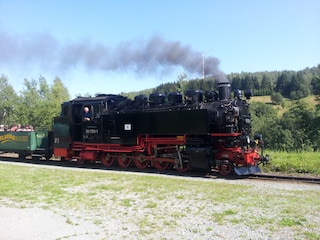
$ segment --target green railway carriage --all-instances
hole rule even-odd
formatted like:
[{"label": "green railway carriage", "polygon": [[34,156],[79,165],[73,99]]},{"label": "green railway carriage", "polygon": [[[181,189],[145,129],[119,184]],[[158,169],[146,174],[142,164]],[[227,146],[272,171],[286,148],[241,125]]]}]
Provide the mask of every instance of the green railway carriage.
[{"label": "green railway carriage", "polygon": [[30,155],[32,158],[39,158],[44,157],[47,159],[51,158],[52,154],[52,143],[51,139],[53,134],[49,131],[22,131],[20,132],[0,132],[0,152],[4,153],[8,152],[13,153],[18,153],[20,158],[25,158]]}]

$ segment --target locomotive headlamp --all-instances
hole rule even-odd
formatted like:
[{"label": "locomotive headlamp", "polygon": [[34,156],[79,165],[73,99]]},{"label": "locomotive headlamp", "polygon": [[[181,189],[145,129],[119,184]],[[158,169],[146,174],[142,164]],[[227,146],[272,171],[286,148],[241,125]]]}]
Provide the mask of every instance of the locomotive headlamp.
[{"label": "locomotive headlamp", "polygon": [[240,146],[243,148],[249,145],[250,144],[250,140],[249,136],[245,135],[243,135],[239,137],[240,142]]},{"label": "locomotive headlamp", "polygon": [[245,94],[246,99],[250,99],[253,95],[253,93],[251,89],[248,89],[244,91],[244,96]]},{"label": "locomotive headlamp", "polygon": [[261,141],[262,139],[262,134],[255,134],[254,136],[254,140],[257,140]]},{"label": "locomotive headlamp", "polygon": [[238,98],[239,100],[242,96],[242,93],[240,89],[238,89],[234,91],[234,98]]}]

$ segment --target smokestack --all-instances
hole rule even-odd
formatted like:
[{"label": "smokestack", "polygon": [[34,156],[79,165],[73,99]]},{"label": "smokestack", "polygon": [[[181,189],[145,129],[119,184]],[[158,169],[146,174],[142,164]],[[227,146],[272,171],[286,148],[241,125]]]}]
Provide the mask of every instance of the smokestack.
[{"label": "smokestack", "polygon": [[231,98],[231,86],[229,82],[221,82],[218,84],[219,94],[219,100],[227,100]]}]

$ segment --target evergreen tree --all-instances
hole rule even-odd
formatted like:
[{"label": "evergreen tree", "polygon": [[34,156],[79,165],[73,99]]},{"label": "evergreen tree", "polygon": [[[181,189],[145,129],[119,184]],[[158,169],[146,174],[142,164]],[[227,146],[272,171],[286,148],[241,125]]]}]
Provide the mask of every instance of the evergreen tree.
[{"label": "evergreen tree", "polygon": [[291,74],[287,71],[283,71],[279,77],[278,77],[275,88],[275,91],[280,93],[285,97],[290,97],[291,89],[290,85],[291,81]]},{"label": "evergreen tree", "polygon": [[272,85],[271,78],[268,74],[264,73],[262,79],[261,84],[261,88],[263,92],[262,96],[263,95],[270,95],[272,92]]}]

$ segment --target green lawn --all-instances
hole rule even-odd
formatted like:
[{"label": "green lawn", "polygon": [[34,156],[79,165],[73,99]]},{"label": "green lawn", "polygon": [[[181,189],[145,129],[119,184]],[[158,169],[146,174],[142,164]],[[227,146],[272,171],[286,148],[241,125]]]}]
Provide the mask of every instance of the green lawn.
[{"label": "green lawn", "polygon": [[[262,169],[265,171],[269,171],[286,173],[291,174],[309,174],[315,176],[320,176],[320,152],[289,152],[291,153],[285,152],[272,152],[271,150],[270,154],[271,160],[269,164]],[[268,151],[265,152],[268,153]]]},{"label": "green lawn", "polygon": [[[203,222],[207,224],[202,236],[215,236],[215,226],[245,226],[254,229],[261,228],[272,238],[277,236],[283,231],[289,231],[296,239],[320,239],[320,222],[313,221],[319,217],[320,209],[319,191],[309,189],[305,190],[291,189],[278,189],[273,183],[271,188],[262,188],[251,182],[240,184],[233,182],[228,183],[213,179],[181,178],[159,175],[138,174],[109,171],[92,171],[64,169],[50,169],[31,166],[19,166],[0,163],[0,203],[15,207],[31,207],[35,206],[63,213],[67,210],[77,212],[84,212],[87,218],[93,218],[96,225],[108,228],[106,219],[122,219],[123,229],[126,230],[126,224],[134,224],[137,228],[141,237],[152,238],[155,231],[174,231],[180,228],[191,232],[200,231],[191,224],[185,225],[186,222]],[[77,220],[69,218],[66,223],[73,224]]]}]

